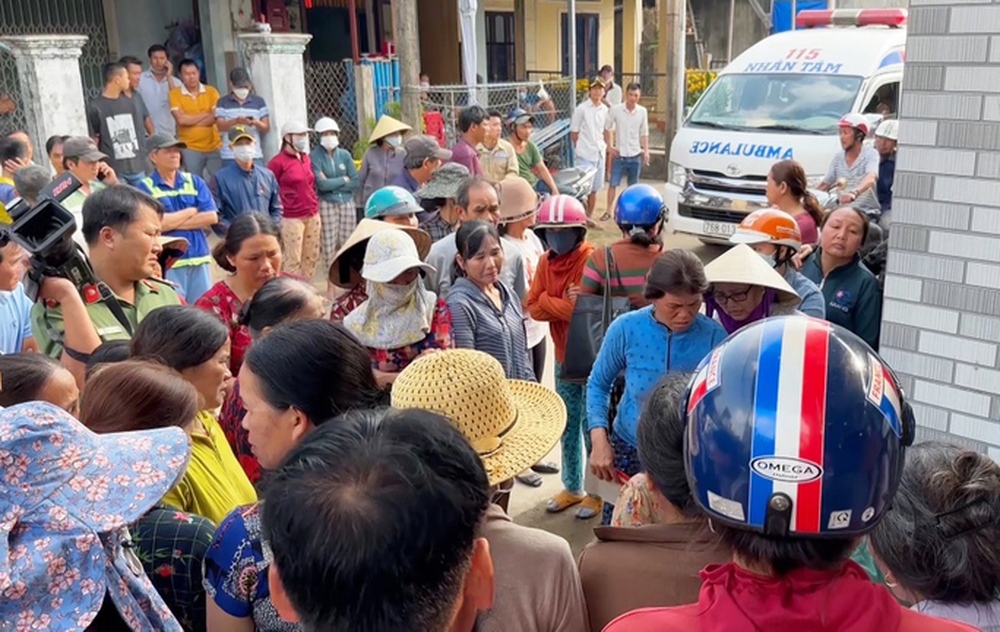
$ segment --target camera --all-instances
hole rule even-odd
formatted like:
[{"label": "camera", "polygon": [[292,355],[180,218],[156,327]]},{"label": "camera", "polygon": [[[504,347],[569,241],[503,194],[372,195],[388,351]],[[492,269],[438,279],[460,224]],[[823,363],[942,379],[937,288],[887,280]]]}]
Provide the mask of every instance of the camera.
[{"label": "camera", "polygon": [[100,298],[97,278],[86,255],[73,238],[77,227],[73,214],[60,203],[81,186],[74,176],[67,172],[57,177],[40,192],[38,204],[31,206],[21,198],[13,199],[6,209],[13,222],[10,226],[6,227],[7,237],[22,246],[30,255],[30,267],[24,280],[24,290],[30,300],[35,302],[44,277],[61,277],[69,279],[79,290],[85,301],[92,302]]}]

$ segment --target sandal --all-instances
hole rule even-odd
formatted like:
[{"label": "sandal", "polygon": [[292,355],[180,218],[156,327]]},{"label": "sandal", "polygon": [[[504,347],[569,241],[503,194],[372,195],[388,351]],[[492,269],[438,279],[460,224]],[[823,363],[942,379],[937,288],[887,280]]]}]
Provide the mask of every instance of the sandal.
[{"label": "sandal", "polygon": [[603,508],[603,502],[600,496],[590,495],[580,501],[580,505],[576,512],[576,518],[583,520],[591,519],[602,514]]},{"label": "sandal", "polygon": [[516,476],[516,480],[521,483],[536,488],[542,486],[543,480],[541,476],[529,469]]},{"label": "sandal", "polygon": [[609,221],[612,219],[611,214],[607,212],[606,212],[600,217],[600,221],[604,222]]},{"label": "sandal", "polygon": [[586,494],[577,495],[567,490],[563,490],[546,501],[546,511],[549,513],[558,513],[580,503],[587,498]]},{"label": "sandal", "polygon": [[559,465],[551,461],[540,461],[530,468],[535,472],[541,474],[552,474],[559,473],[560,470]]}]

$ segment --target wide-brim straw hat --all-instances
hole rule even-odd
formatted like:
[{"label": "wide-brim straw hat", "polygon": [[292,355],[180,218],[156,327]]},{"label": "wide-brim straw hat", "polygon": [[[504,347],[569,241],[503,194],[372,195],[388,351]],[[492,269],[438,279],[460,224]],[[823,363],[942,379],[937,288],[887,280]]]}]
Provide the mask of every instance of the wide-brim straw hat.
[{"label": "wide-brim straw hat", "polygon": [[465,436],[481,458],[491,486],[507,481],[541,460],[559,441],[565,429],[567,413],[565,405],[557,393],[535,382],[507,379],[499,362],[487,353],[466,349],[454,349],[427,355],[414,361],[397,376],[392,388],[392,406],[397,409],[415,408],[435,412],[448,418]]},{"label": "wide-brim straw hat", "polygon": [[372,132],[369,139],[370,144],[396,133],[403,133],[413,130],[410,126],[398,120],[387,115],[383,115],[379,120],[376,126]]},{"label": "wide-brim straw hat", "polygon": [[352,269],[347,277],[342,277],[340,273],[340,261],[348,252],[357,247],[363,256],[368,240],[376,233],[387,230],[400,230],[410,235],[414,242],[421,260],[426,259],[433,241],[429,234],[419,229],[392,224],[383,221],[365,218],[361,220],[347,241],[336,254],[328,270],[329,283],[345,289],[353,288],[362,281],[360,269],[356,270]]},{"label": "wide-brim straw hat", "polygon": [[705,274],[709,284],[729,283],[760,286],[774,290],[777,294],[778,302],[784,304],[797,304],[802,301],[798,294],[777,271],[766,263],[763,258],[750,247],[744,244],[738,244],[705,266]]}]

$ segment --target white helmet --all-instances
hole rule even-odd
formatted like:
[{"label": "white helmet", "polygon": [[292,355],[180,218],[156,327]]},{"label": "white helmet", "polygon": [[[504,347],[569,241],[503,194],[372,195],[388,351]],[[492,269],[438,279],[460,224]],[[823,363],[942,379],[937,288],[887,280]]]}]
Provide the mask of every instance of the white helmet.
[{"label": "white helmet", "polygon": [[327,117],[322,117],[316,121],[314,127],[316,132],[320,134],[331,131],[339,133],[340,131],[340,127],[334,119]]},{"label": "white helmet", "polygon": [[877,137],[882,137],[896,141],[898,141],[899,121],[895,119],[887,119],[882,121],[876,130],[875,135]]}]

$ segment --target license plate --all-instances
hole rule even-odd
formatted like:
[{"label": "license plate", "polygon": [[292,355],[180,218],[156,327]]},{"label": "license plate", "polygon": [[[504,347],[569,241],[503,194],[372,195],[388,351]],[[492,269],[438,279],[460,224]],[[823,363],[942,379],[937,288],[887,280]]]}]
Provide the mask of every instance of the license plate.
[{"label": "license plate", "polygon": [[730,236],[736,232],[737,225],[732,223],[724,222],[705,221],[703,224],[703,232],[709,235]]}]

